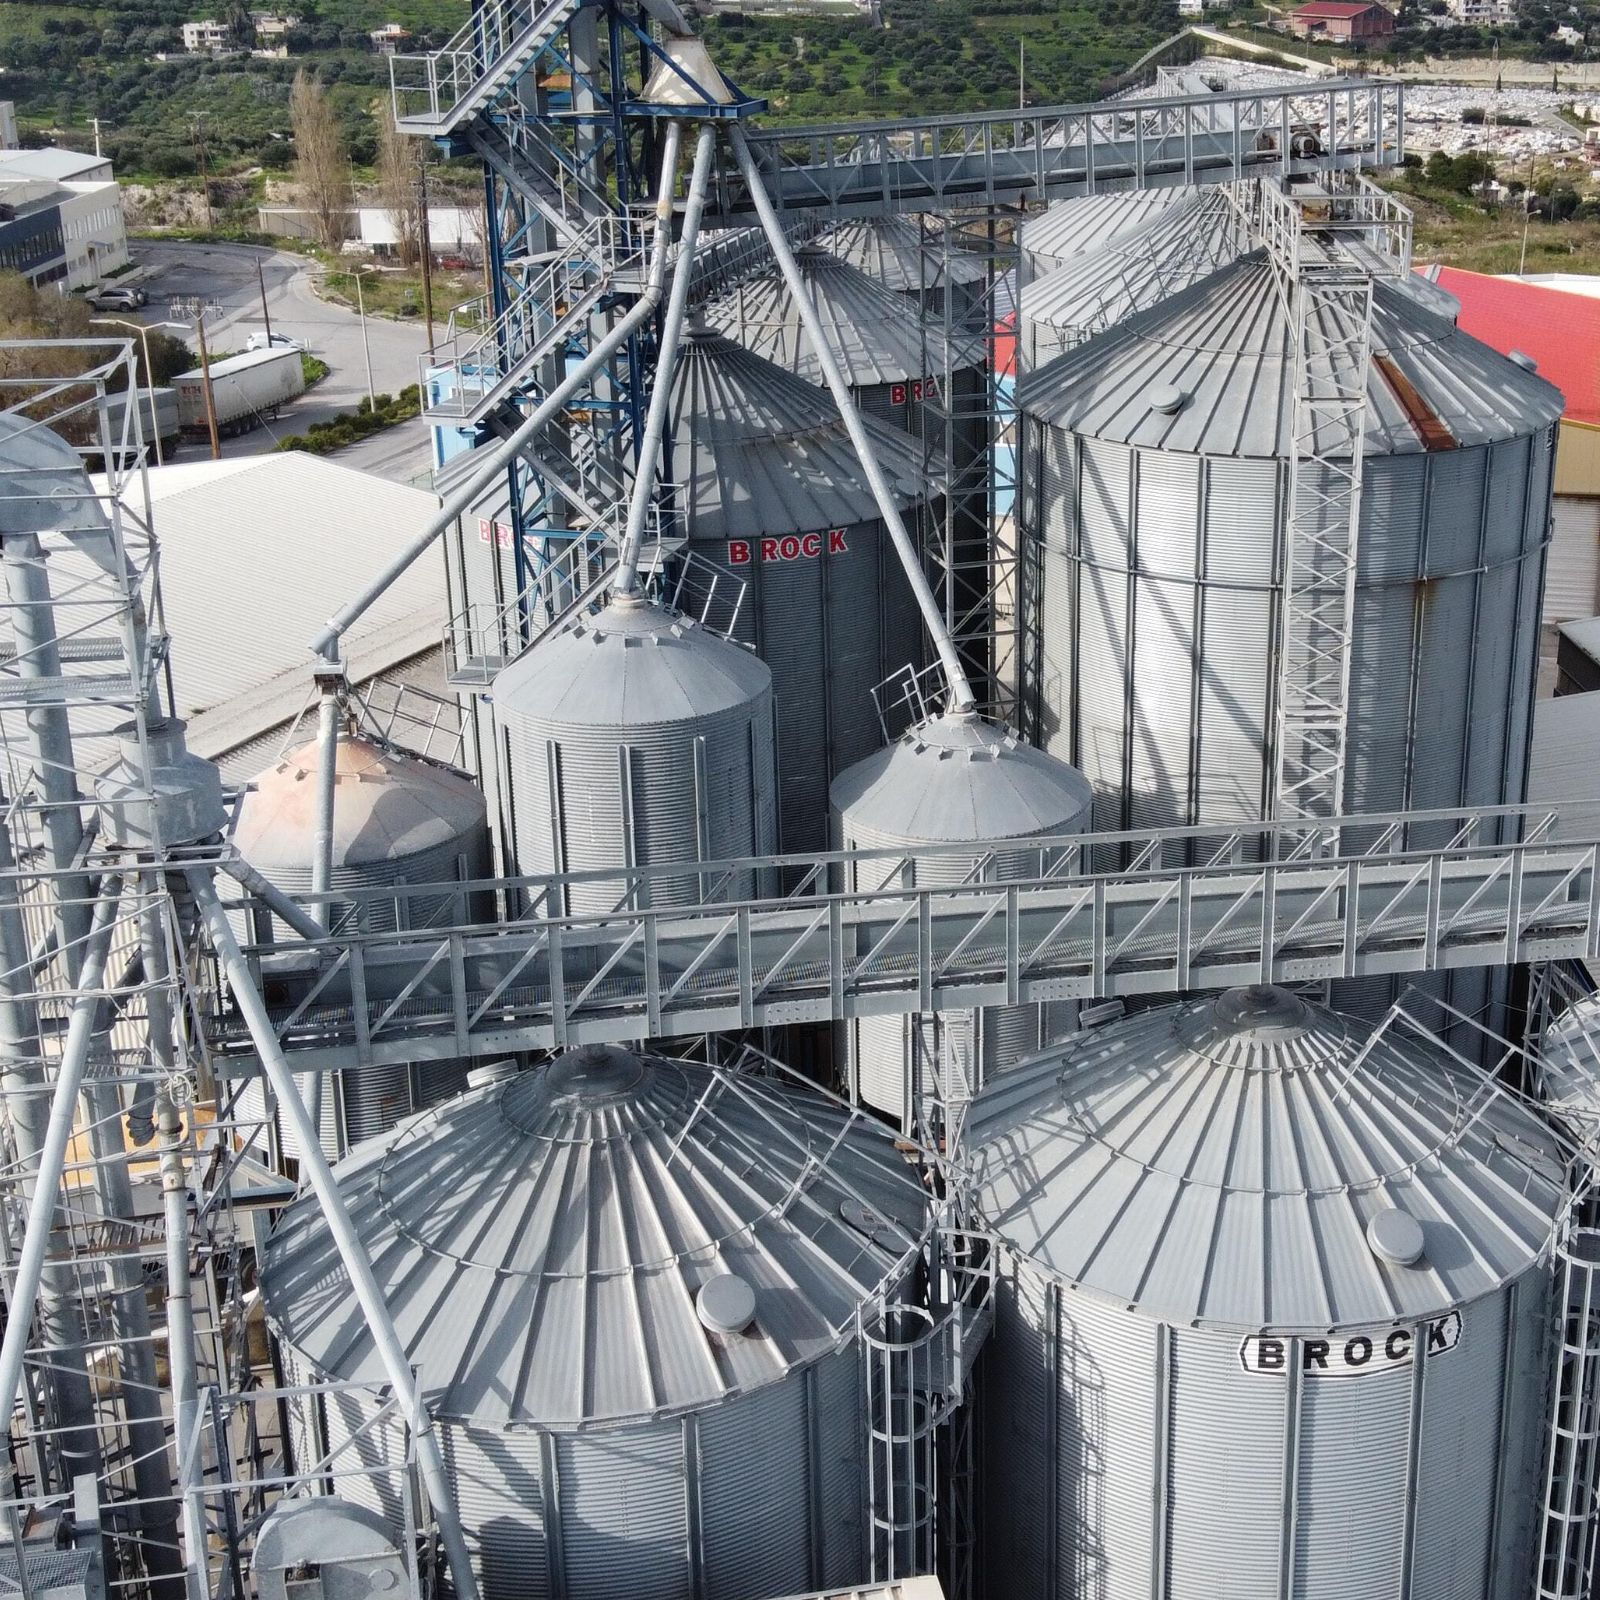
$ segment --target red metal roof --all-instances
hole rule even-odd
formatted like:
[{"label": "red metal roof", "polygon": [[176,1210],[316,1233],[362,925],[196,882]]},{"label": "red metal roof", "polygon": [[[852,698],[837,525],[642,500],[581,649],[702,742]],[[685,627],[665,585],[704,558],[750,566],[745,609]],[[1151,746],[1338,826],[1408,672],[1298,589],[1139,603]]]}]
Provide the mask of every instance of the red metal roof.
[{"label": "red metal roof", "polygon": [[1563,392],[1566,416],[1571,420],[1600,425],[1600,299],[1542,286],[1444,267],[1429,271],[1461,304],[1459,327],[1503,354],[1518,352],[1534,358],[1539,374]]},{"label": "red metal roof", "polygon": [[1300,6],[1291,14],[1296,17],[1315,19],[1347,19],[1359,16],[1371,10],[1384,9],[1368,0],[1358,4],[1355,0],[1311,0],[1311,3]]}]

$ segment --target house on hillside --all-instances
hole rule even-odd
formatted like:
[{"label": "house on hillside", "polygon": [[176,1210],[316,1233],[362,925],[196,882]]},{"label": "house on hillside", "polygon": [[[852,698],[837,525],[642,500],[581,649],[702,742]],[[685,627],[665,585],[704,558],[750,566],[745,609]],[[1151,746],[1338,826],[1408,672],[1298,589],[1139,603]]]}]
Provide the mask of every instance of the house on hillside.
[{"label": "house on hillside", "polygon": [[1334,42],[1354,42],[1386,37],[1394,32],[1395,16],[1383,5],[1355,0],[1311,0],[1288,14],[1286,21],[1287,30],[1296,37]]}]

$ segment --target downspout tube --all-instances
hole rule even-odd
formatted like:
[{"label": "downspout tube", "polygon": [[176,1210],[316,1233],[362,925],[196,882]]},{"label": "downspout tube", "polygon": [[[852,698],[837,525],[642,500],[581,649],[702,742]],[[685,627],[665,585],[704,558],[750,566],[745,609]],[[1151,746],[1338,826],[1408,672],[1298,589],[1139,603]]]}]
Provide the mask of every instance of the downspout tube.
[{"label": "downspout tube", "polygon": [[415,1437],[419,1469],[436,1514],[452,1583],[459,1600],[480,1600],[480,1594],[439,1442],[417,1386],[416,1379],[363,1245],[281,1048],[265,1006],[214,889],[210,869],[190,868],[185,873],[214,948],[278,1102],[280,1113],[288,1118],[298,1141],[302,1171],[314,1191],[387,1376]]},{"label": "downspout tube", "polygon": [[361,593],[339,610],[310,645],[311,651],[329,660],[334,659],[340,637],[433,543],[455,521],[475,504],[485,488],[518,454],[544,428],[602,365],[654,314],[661,301],[665,277],[673,196],[677,179],[683,127],[671,121],[665,130],[663,168],[657,203],[657,231],[644,291],[639,300],[516,430],[498,446],[486,453],[472,477],[447,499],[429,524]]},{"label": "downspout tube", "polygon": [[34,1185],[14,1279],[11,1316],[7,1320],[0,1346],[0,1415],[11,1416],[18,1397],[34,1299],[39,1293],[68,1145],[73,1132],[76,1107],[90,1057],[112,933],[121,892],[121,877],[108,873],[94,910],[43,1141],[32,1176]]},{"label": "downspout tube", "polygon": [[826,383],[838,407],[876,503],[901,562],[930,635],[935,645],[955,710],[975,710],[976,699],[936,599],[877,458],[856,405],[772,205],[742,129],[735,123],[729,130],[735,156],[774,256],[813,346]]},{"label": "downspout tube", "polygon": [[661,338],[659,354],[623,541],[612,592],[620,597],[634,594],[638,567],[670,407],[672,383],[692,279],[692,273],[715,142],[715,126],[706,123],[699,134],[685,208],[678,255]]}]

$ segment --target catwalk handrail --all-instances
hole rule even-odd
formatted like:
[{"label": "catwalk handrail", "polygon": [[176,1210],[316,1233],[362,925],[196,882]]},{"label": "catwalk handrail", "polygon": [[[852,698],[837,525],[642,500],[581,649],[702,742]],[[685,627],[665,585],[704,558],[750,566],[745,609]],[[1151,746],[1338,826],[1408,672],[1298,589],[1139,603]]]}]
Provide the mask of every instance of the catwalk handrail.
[{"label": "catwalk handrail", "polygon": [[[1205,830],[1066,838],[1041,844],[1037,876],[920,887],[894,868],[893,852],[860,853],[886,862],[885,886],[832,892],[825,861],[809,860],[812,878],[799,895],[715,899],[447,928],[351,933],[322,945],[251,947],[246,956],[284,978],[306,963],[294,998],[272,1008],[273,1031],[298,1068],[461,1056],[806,1021],[1215,987],[1258,981],[1290,982],[1553,959],[1600,959],[1600,841],[1553,839],[1556,809],[1494,808],[1451,829],[1452,813],[1435,813],[1437,843],[1324,857],[1299,846],[1263,863],[1228,858],[1201,865],[1163,865],[1162,854]],[[234,1018],[219,1008],[208,1023],[217,1056],[252,1052]],[[748,883],[750,875],[691,863],[676,870],[680,896],[701,875]],[[1513,843],[1480,838],[1483,823],[1519,817],[1530,824]],[[1403,828],[1431,820],[1414,816],[1387,827],[1369,816],[1328,825],[1384,831],[1398,844]],[[650,874],[654,898],[666,898],[670,868]],[[1144,839],[1130,870],[1122,848]]]},{"label": "catwalk handrail", "polygon": [[[809,210],[841,216],[991,206],[1095,191],[1237,181],[1245,178],[1397,165],[1404,156],[1404,89],[1400,83],[1343,77],[1270,89],[856,123],[745,130],[768,194],[777,210]],[[724,167],[708,207],[707,224],[725,228],[748,223],[754,216],[753,199],[737,172]]]}]

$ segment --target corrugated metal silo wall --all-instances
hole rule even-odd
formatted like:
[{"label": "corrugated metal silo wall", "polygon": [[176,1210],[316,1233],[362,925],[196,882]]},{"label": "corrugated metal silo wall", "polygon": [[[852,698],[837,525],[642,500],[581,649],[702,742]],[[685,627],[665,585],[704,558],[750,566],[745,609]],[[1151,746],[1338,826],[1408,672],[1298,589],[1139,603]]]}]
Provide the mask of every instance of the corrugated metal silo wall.
[{"label": "corrugated metal silo wall", "polygon": [[[624,745],[613,728],[547,727],[522,714],[500,717],[502,802],[512,820],[517,873],[529,875],[734,858],[772,852],[776,838],[776,799],[773,789],[773,700],[765,693],[757,699],[692,724],[688,721],[630,728]],[[623,891],[621,883],[603,880],[571,889],[571,914],[614,911]],[[701,893],[697,876],[690,874],[649,885],[649,902],[655,905],[694,904]],[[728,889],[735,898],[755,892],[752,878]]]},{"label": "corrugated metal silo wall", "polygon": [[[557,1434],[527,1427],[502,1431],[448,1423],[438,1429],[485,1600],[759,1600],[765,1596],[860,1584],[867,1576],[863,1386],[858,1350],[853,1345],[784,1381],[686,1418]],[[355,1391],[327,1399],[327,1443],[370,1468],[403,1461],[402,1440],[392,1420],[360,1433],[375,1407]],[[392,1473],[339,1480],[339,1492],[399,1523],[401,1509]],[[291,1384],[308,1381],[291,1350],[284,1349],[284,1367]]]},{"label": "corrugated metal silo wall", "polygon": [[1299,1377],[1244,1370],[1240,1335],[1173,1328],[1061,1286],[1008,1252],[1003,1258],[995,1329],[982,1359],[983,1490],[981,1560],[986,1600],[1150,1600],[1363,1600],[1406,1593],[1416,1600],[1524,1600],[1530,1589],[1543,1445],[1549,1279],[1542,1270],[1463,1310],[1459,1343],[1421,1364]]},{"label": "corrugated metal silo wall", "polygon": [[[961,1052],[970,1065],[974,1090],[991,1076],[1071,1031],[1077,1017],[1075,1002],[1050,1003],[951,1010],[931,1015],[889,1015],[854,1018],[836,1026],[836,1058],[843,1058],[849,1093],[910,1131],[913,1123],[913,1096],[920,1071],[945,1062],[947,1050]],[[981,856],[968,855],[913,856],[910,888],[966,882]],[[844,849],[893,849],[906,843],[844,820],[837,825]],[[1038,851],[997,855],[988,874],[988,882],[1032,876],[1037,869]],[[875,864],[879,877],[869,879],[874,863],[848,867],[855,887],[903,881],[901,873],[886,877],[889,862]]]},{"label": "corrugated metal silo wall", "polygon": [[[906,574],[880,519],[838,529],[827,529],[770,540],[695,540],[713,560],[736,573],[746,586],[732,634],[755,649],[772,673],[775,699],[782,852],[797,853],[827,849],[827,794],[833,778],[880,747],[884,737],[872,689],[903,666],[921,667],[928,658],[922,623]],[[906,516],[912,536],[941,511],[937,504]]]},{"label": "corrugated metal silo wall", "polygon": [[[1027,603],[1040,639],[1039,730],[1043,748],[1080,766],[1096,789],[1095,827],[1129,829],[1258,819],[1272,813],[1271,740],[1275,717],[1287,470],[1285,462],[1165,453],[1076,437],[1026,418],[1023,517],[1038,557]],[[1365,464],[1350,695],[1345,812],[1511,805],[1525,798],[1554,440],[1549,429],[1498,443],[1453,451],[1369,456]],[[1508,1026],[1509,981],[1505,972],[1486,969],[1339,984],[1334,1003],[1357,1016],[1379,1018],[1405,986],[1438,995],[1501,1032]],[[1420,1020],[1442,1027],[1451,1019],[1423,1006]]]}]

